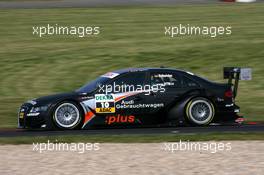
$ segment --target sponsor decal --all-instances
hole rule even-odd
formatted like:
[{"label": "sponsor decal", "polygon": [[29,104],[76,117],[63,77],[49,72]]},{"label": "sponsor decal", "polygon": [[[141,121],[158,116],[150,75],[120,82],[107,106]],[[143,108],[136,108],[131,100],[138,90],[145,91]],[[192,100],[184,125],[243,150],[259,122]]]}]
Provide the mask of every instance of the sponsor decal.
[{"label": "sponsor decal", "polygon": [[[152,80],[156,85],[163,86],[163,88],[166,86],[174,86],[174,82],[173,82],[174,80],[172,79],[174,79],[172,74],[154,74],[152,78]],[[162,91],[165,92],[165,91],[166,90]]]},{"label": "sponsor decal", "polygon": [[143,104],[139,103],[141,104],[134,104],[134,100],[127,101],[123,100],[122,100],[120,104],[117,104],[115,105],[116,109],[124,109],[131,108],[129,109],[145,108],[159,108],[164,107],[164,104],[162,103],[155,103],[147,104],[141,103]]},{"label": "sponsor decal", "polygon": [[[115,113],[116,111],[116,109],[128,109],[147,108],[159,108],[164,107],[164,103],[143,103],[135,104],[134,100],[130,100],[128,101],[123,99],[130,96],[135,94],[118,95],[110,94],[96,94],[95,97],[95,109],[96,113]],[[121,102],[120,103],[116,104],[116,102],[120,101],[121,99]]]},{"label": "sponsor decal", "polygon": [[165,77],[172,78],[172,74],[157,74],[153,76],[155,77],[164,78]]},{"label": "sponsor decal", "polygon": [[115,113],[115,104],[114,95],[112,94],[96,94],[95,96],[95,100],[96,112],[99,113]]},{"label": "sponsor decal", "polygon": [[225,100],[222,98],[217,97],[217,101],[222,102]]},{"label": "sponsor decal", "polygon": [[110,78],[111,79],[119,75],[118,73],[110,72],[107,73],[101,76],[102,77]]},{"label": "sponsor decal", "polygon": [[174,83],[172,82],[164,82],[163,85],[166,86],[174,86]]},{"label": "sponsor decal", "polygon": [[125,115],[123,116],[119,114],[118,115],[108,116],[106,117],[105,122],[105,123],[109,125],[115,123],[134,123],[135,121],[135,116],[131,115]]},{"label": "sponsor decal", "polygon": [[[79,98],[81,100],[87,100],[95,98],[92,96],[84,96]],[[84,93],[84,95],[85,95],[85,94]]]},{"label": "sponsor decal", "polygon": [[128,101],[122,100],[121,103],[123,105],[130,105],[134,104],[134,100],[130,100]]}]

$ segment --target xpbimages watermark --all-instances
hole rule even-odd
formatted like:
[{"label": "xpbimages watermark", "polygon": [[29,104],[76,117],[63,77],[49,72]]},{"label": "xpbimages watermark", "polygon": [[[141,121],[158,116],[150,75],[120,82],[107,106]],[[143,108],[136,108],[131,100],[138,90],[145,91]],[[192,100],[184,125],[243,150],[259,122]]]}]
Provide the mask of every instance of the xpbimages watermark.
[{"label": "xpbimages watermark", "polygon": [[54,152],[57,151],[66,151],[71,152],[84,153],[87,151],[96,151],[100,150],[100,146],[99,143],[66,143],[58,142],[58,140],[54,141],[56,142],[50,142],[49,140],[45,143],[35,143],[33,142],[32,146],[32,150],[37,152],[42,153],[50,151]]},{"label": "xpbimages watermark", "polygon": [[152,93],[150,92],[157,93],[155,92],[164,93],[166,89],[165,88],[166,84],[162,84],[148,85],[140,85],[126,84],[124,83],[120,84],[116,84],[115,82],[112,84],[103,85],[105,84],[99,84],[99,93],[103,93],[107,94],[116,93],[135,92],[144,92],[146,96],[147,95],[149,95]]},{"label": "xpbimages watermark", "polygon": [[232,34],[232,27],[230,26],[193,26],[189,24],[184,25],[182,24],[178,24],[180,25],[170,26],[166,26],[164,27],[165,33],[164,31],[165,36],[168,36],[172,38],[182,36],[190,36],[195,35],[208,36],[212,38],[219,37],[217,36],[223,35],[227,36]]},{"label": "xpbimages watermark", "polygon": [[163,143],[162,147],[161,149],[166,151],[169,152],[174,153],[178,151],[193,151],[202,152],[202,151],[206,152],[215,153],[223,151],[231,151],[232,147],[230,142],[225,143],[223,142],[199,142],[181,141],[181,140],[178,142],[169,142]]},{"label": "xpbimages watermark", "polygon": [[100,27],[98,26],[62,26],[57,24],[53,25],[47,24],[48,25],[38,26],[33,26],[32,29],[32,34],[37,36],[40,37],[55,35],[68,35],[76,36],[82,38],[88,36],[95,35],[99,35],[100,33]]}]

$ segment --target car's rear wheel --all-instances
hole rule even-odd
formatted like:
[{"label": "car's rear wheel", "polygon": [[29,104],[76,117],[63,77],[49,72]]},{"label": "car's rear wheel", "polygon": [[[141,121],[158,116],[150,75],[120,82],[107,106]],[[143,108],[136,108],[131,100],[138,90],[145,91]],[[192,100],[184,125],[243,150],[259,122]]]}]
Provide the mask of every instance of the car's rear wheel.
[{"label": "car's rear wheel", "polygon": [[73,102],[61,102],[55,109],[53,115],[53,120],[57,127],[61,128],[62,129],[78,129],[81,123],[83,116],[81,111],[78,105]]},{"label": "car's rear wheel", "polygon": [[197,125],[207,125],[213,120],[215,113],[214,107],[213,105],[208,99],[200,97],[198,97],[191,100],[187,103],[186,110],[186,115],[188,119],[192,124]]}]

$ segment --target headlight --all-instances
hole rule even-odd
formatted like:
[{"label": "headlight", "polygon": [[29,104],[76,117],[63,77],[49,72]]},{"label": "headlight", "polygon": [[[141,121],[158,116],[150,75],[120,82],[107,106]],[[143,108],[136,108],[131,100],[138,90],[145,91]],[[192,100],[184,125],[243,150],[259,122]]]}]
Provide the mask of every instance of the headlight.
[{"label": "headlight", "polygon": [[30,111],[30,113],[33,113],[45,111],[48,109],[48,106],[43,106],[39,107],[33,107]]},{"label": "headlight", "polygon": [[33,105],[36,105],[37,103],[35,100],[36,99],[30,100],[26,102],[29,103]]}]

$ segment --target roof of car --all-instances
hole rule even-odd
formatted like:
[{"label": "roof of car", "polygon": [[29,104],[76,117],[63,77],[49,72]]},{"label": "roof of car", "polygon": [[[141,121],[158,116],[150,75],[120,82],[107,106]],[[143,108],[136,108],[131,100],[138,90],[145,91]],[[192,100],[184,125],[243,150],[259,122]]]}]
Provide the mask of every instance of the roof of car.
[{"label": "roof of car", "polygon": [[127,69],[123,69],[112,71],[119,74],[130,72],[146,71],[150,70],[159,71],[165,71],[163,70],[170,71],[176,71],[188,73],[188,71],[180,70],[181,69],[169,68],[125,68]]}]

